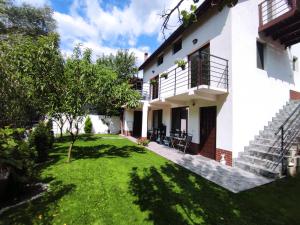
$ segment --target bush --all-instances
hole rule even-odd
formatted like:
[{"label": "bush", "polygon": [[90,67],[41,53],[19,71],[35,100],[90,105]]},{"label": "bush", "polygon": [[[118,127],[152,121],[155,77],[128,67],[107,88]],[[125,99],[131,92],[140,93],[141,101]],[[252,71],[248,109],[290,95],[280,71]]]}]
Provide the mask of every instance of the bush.
[{"label": "bush", "polygon": [[151,140],[149,140],[145,138],[139,138],[137,141],[138,145],[147,146],[148,146],[148,145],[150,141]]},{"label": "bush", "polygon": [[84,130],[86,134],[91,134],[92,132],[92,122],[89,116],[88,116],[85,121],[85,125]]},{"label": "bush", "polygon": [[46,123],[42,122],[40,122],[33,130],[29,137],[29,146],[34,149],[37,153],[37,162],[43,162],[47,160],[48,158],[48,153],[51,148],[52,148],[54,140],[53,134],[52,130],[48,130],[50,129],[50,125]]},{"label": "bush", "polygon": [[[27,183],[30,179],[34,177],[34,160],[36,156],[34,150],[28,147],[28,143],[24,141],[25,134],[24,136],[25,129],[14,129],[7,127],[3,128],[5,129],[0,128],[0,197],[5,196],[7,189],[11,192],[19,189],[21,185]],[[10,184],[9,189],[7,188]]]}]

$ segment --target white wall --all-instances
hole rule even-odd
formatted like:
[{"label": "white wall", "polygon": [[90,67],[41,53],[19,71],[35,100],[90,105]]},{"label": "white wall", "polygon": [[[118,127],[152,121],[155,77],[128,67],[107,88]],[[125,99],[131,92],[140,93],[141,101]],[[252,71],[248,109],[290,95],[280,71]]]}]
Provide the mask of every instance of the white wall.
[{"label": "white wall", "polygon": [[[115,116],[107,118],[107,117],[99,115],[88,115],[91,119],[93,127],[92,128],[92,133],[97,134],[107,134],[108,132],[109,129],[111,134],[118,134],[120,131],[120,117]],[[53,128],[54,134],[60,134],[60,130],[58,126],[54,121],[53,124]],[[79,133],[82,134],[84,133],[84,123],[86,118],[84,118],[82,123],[81,123],[79,127],[80,129]],[[63,133],[66,133],[68,128],[70,127],[68,122],[66,122],[63,128]],[[110,125],[108,126],[104,123],[103,123],[102,119],[105,119],[106,117],[106,120],[110,121]]]},{"label": "white wall", "polygon": [[[232,85],[233,103],[233,148],[234,152],[233,156],[237,157],[237,152],[242,151],[247,144],[251,141],[275,114],[289,99],[289,89],[300,90],[299,73],[294,75],[290,65],[290,54],[281,46],[268,38],[262,37],[258,37],[259,18],[258,13],[258,1],[254,0],[241,0],[232,10],[232,41],[233,45],[232,52],[232,77],[233,81]],[[258,69],[256,63],[256,40],[259,39],[267,43],[265,55],[265,70]]]},{"label": "white wall", "polygon": [[[203,106],[217,105],[218,110],[217,125],[218,123],[217,136],[217,148],[228,150],[232,150],[232,113],[231,66],[232,47],[231,38],[232,31],[231,30],[231,14],[229,9],[225,8],[222,12],[215,11],[209,19],[205,18],[201,18],[198,23],[189,28],[182,37],[182,49],[174,55],[172,52],[172,45],[168,48],[164,50],[164,63],[157,67],[157,58],[144,69],[144,81],[147,87],[146,90],[149,90],[149,80],[155,76],[162,73],[162,72],[169,71],[175,68],[174,62],[176,59],[183,58],[187,61],[187,56],[208,43],[210,43],[210,50],[211,54],[225,59],[229,60],[229,95],[218,97],[218,100],[214,102],[208,102],[200,101],[199,104],[193,107],[191,101],[187,102],[182,106],[189,106],[189,130],[193,135],[193,143],[199,143],[199,109],[200,105]],[[170,117],[170,107],[162,107],[163,111],[163,120],[165,125],[167,125],[167,135],[171,126]],[[197,44],[193,45],[192,41],[197,38],[198,40]],[[162,81],[168,83],[168,79]],[[151,126],[151,122],[148,122],[148,126]]]},{"label": "white wall", "polygon": [[134,110],[127,109],[125,110],[124,111],[124,116],[123,121],[124,119],[123,123],[124,121],[123,125],[124,123],[124,130],[127,131],[132,131],[133,129],[134,114]]}]

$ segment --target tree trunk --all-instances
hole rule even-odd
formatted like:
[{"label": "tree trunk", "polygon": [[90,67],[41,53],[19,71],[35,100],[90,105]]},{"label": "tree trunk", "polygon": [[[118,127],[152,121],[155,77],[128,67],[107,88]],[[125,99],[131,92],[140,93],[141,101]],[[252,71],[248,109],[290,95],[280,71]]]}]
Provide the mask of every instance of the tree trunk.
[{"label": "tree trunk", "polygon": [[71,154],[72,150],[75,140],[73,140],[70,145],[68,151],[68,155],[67,162],[68,164],[71,160]]},{"label": "tree trunk", "polygon": [[60,139],[62,139],[63,135],[63,127],[61,127],[60,130]]}]

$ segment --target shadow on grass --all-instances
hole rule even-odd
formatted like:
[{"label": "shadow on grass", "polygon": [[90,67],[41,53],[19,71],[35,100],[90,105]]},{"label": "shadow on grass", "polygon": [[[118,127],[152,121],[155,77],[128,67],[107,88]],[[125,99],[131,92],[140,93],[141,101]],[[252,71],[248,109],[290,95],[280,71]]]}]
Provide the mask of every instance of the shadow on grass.
[{"label": "shadow on grass", "polygon": [[[72,159],[86,159],[91,158],[108,157],[113,158],[117,157],[121,157],[125,158],[129,157],[134,153],[144,154],[146,151],[144,148],[136,146],[122,146],[118,147],[114,145],[100,144],[99,145],[89,146],[74,146],[72,152]],[[57,147],[52,151],[58,153],[63,153],[67,154],[67,147]]]},{"label": "shadow on grass", "polygon": [[[52,180],[49,191],[48,191],[41,197],[28,203],[26,203],[10,210],[1,215],[1,219],[0,224],[53,224],[52,222],[54,218],[58,213],[58,203],[61,198],[69,193],[76,188],[74,184],[63,185],[61,181],[54,181]],[[45,183],[50,181],[49,177],[48,179],[43,181]]]},{"label": "shadow on grass", "polygon": [[[80,134],[78,137],[77,141],[93,141],[101,139],[101,136],[98,136],[86,134]],[[56,143],[66,143],[71,141],[71,136],[67,135],[62,137],[57,137],[55,140]]]},{"label": "shadow on grass", "polygon": [[275,183],[237,194],[232,193],[178,166],[171,164],[166,164],[159,168],[153,167],[142,170],[135,168],[130,173],[131,180],[129,184],[129,189],[131,194],[136,197],[135,204],[139,206],[141,210],[149,212],[147,220],[152,222],[156,225],[165,225],[170,224],[175,225],[188,224],[235,225],[233,224],[244,225],[276,225],[297,224],[300,218],[299,212],[297,214],[298,203],[300,199],[299,189],[300,185],[300,179],[288,179],[279,181]]}]

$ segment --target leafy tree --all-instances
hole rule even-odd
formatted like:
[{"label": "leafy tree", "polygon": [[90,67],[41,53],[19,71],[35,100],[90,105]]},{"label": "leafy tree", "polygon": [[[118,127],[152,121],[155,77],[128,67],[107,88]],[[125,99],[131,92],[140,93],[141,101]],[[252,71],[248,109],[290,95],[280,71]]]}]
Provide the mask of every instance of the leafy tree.
[{"label": "leafy tree", "polygon": [[43,35],[47,35],[55,31],[56,27],[55,21],[53,17],[53,11],[51,8],[47,7],[36,8],[26,4],[20,6],[16,6],[13,1],[9,0],[0,0],[0,37],[3,38],[7,37],[7,35],[12,34],[17,35],[15,34],[28,35],[34,37]]},{"label": "leafy tree", "polygon": [[116,54],[116,55],[111,54],[107,56],[103,55],[97,59],[97,64],[99,64],[107,67],[115,71],[120,79],[123,80],[127,80],[133,77],[137,74],[138,70],[136,66],[136,58],[134,53],[127,50],[118,50]]},{"label": "leafy tree", "polygon": [[64,73],[65,89],[62,107],[60,110],[66,117],[69,124],[68,132],[71,137],[71,142],[68,151],[68,162],[70,162],[72,149],[74,144],[78,137],[79,129],[84,117],[93,109],[99,107],[101,111],[107,114],[120,109],[124,105],[128,105],[128,107],[136,107],[139,103],[140,96],[137,92],[131,89],[130,85],[126,82],[119,83],[117,74],[115,72],[100,64],[92,63],[91,56],[91,50],[87,49],[82,53],[80,46],[74,48],[72,57],[68,58],[66,61]]},{"label": "leafy tree", "polygon": [[[63,68],[63,59],[59,50],[59,39],[57,34],[52,34],[48,36],[40,36],[35,41],[32,37],[26,36],[11,36],[7,39],[0,42],[0,96],[2,108],[0,112],[0,117],[2,121],[2,126],[9,124],[13,121],[22,121],[26,122],[38,119],[41,115],[45,115],[53,106],[53,101],[58,105],[63,95],[61,95],[64,81],[62,78]],[[23,123],[18,125],[24,125]]]}]

